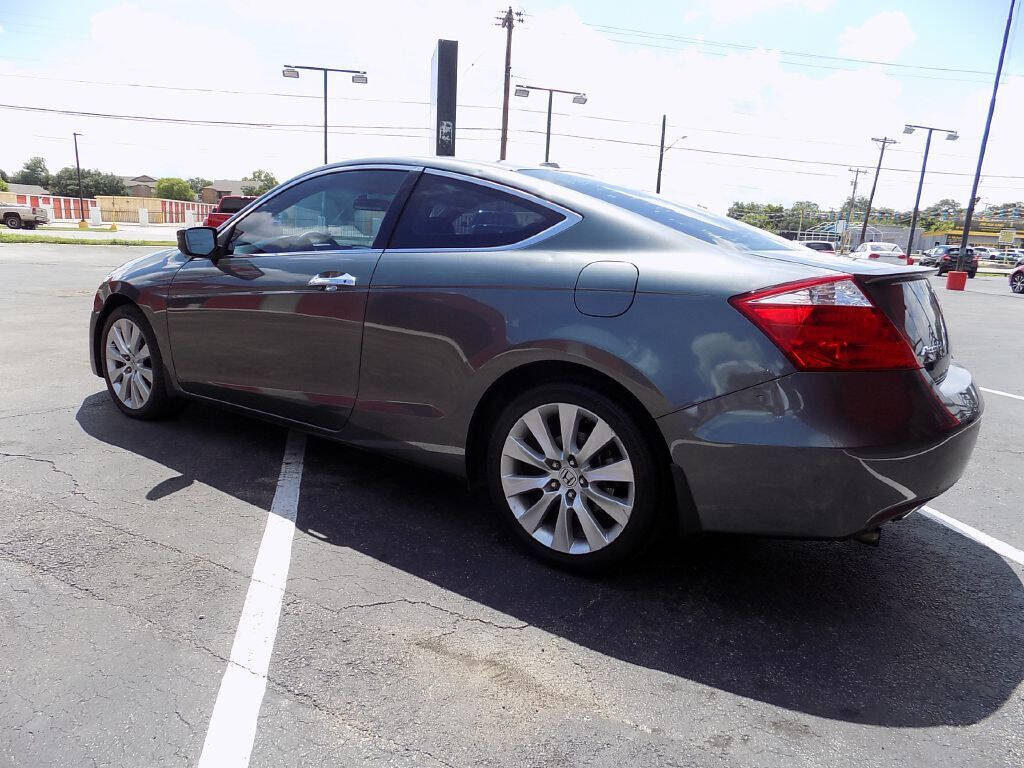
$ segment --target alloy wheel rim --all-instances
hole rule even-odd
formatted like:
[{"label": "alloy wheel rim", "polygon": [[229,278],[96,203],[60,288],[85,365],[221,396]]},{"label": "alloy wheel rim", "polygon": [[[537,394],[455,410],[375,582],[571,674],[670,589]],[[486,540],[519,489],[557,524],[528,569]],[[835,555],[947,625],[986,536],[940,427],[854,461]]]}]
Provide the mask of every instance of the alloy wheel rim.
[{"label": "alloy wheel rim", "polygon": [[535,540],[554,551],[574,555],[594,552],[612,543],[628,525],[634,502],[636,488],[632,462],[621,440],[608,423],[588,409],[570,403],[550,403],[530,409],[514,423],[504,442],[500,464],[502,491],[517,521]]},{"label": "alloy wheel rim", "polygon": [[150,397],[153,384],[152,359],[145,336],[137,324],[125,317],[114,322],[108,332],[105,347],[106,368],[108,379],[115,394],[124,405],[133,409],[139,409],[145,406]]},{"label": "alloy wheel rim", "polygon": [[1024,293],[1024,275],[1016,275],[1014,278],[1014,286],[1015,290],[1019,293]]}]

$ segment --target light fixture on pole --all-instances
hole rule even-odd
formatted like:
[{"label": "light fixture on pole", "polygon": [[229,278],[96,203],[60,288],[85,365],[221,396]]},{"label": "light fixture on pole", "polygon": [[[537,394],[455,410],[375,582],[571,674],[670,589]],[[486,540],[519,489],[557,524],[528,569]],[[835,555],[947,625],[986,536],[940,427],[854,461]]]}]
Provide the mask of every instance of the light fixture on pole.
[{"label": "light fixture on pole", "polygon": [[351,81],[357,84],[366,84],[368,80],[366,71],[358,70],[329,68],[284,64],[282,70],[282,77],[296,79],[300,77],[300,70],[306,70],[322,72],[323,76],[323,136],[324,148],[323,161],[326,166],[328,160],[328,124],[327,120],[328,98],[328,72],[352,74]]},{"label": "light fixture on pole", "polygon": [[959,137],[957,131],[953,130],[913,124],[907,124],[904,128],[903,134],[913,134],[916,129],[927,130],[927,136],[917,192],[911,222],[906,254],[911,255],[913,251],[913,243],[919,211],[919,207],[932,136],[933,131],[945,132],[947,141],[956,141]]},{"label": "light fixture on pole", "polygon": [[587,103],[587,97],[585,93],[528,85],[516,85],[515,90],[515,95],[521,97],[528,97],[532,90],[548,92],[547,121],[544,164],[549,162],[553,97],[555,93],[571,95],[573,103],[582,105]]}]

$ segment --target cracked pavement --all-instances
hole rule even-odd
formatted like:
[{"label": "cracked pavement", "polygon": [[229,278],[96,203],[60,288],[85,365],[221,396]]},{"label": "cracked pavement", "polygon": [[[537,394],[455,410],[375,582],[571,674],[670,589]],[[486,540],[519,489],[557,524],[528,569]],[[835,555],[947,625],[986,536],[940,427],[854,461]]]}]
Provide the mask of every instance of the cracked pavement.
[{"label": "cracked pavement", "polygon": [[[877,550],[854,544],[711,537],[682,543],[664,542],[639,566],[598,579],[570,576],[526,558],[457,480],[311,438],[308,444],[288,582],[252,758],[252,766],[903,766],[1024,764],[1024,569],[917,515],[887,528]],[[109,269],[151,248],[0,245],[0,272],[7,287],[0,310],[0,553],[0,766],[177,766],[197,763],[279,473],[285,434],[280,428],[193,405],[171,422],[137,423],[120,416],[87,366],[85,340],[92,291]],[[1020,514],[1022,403],[988,395],[986,420],[968,476],[932,506],[1022,549]],[[1012,351],[1024,304],[978,277],[967,294],[941,294],[957,355],[991,388],[1020,393],[1024,362]]]}]

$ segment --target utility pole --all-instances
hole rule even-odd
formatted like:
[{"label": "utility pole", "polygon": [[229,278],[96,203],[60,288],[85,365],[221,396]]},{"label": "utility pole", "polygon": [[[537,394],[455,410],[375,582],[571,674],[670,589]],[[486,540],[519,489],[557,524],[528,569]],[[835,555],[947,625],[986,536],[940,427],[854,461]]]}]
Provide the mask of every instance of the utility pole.
[{"label": "utility pole", "polygon": [[666,135],[667,115],[663,115],[661,129],[661,135],[656,188],[656,193],[660,194],[663,165],[663,160],[666,153],[680,141],[684,140],[688,137],[685,135],[678,137],[666,147],[665,143]]},{"label": "utility pole", "polygon": [[507,148],[509,107],[511,72],[511,57],[512,35],[515,25],[523,22],[523,15],[521,11],[515,13],[510,5],[507,10],[497,17],[500,26],[506,30],[506,41],[502,119],[500,146],[500,160],[506,160]]},{"label": "utility pole", "polygon": [[866,231],[876,189],[885,150],[888,145],[897,143],[895,139],[891,139],[887,137],[870,139],[880,145],[880,153],[875,175],[870,195],[867,209],[865,213],[864,220],[861,231],[861,242],[866,241]]},{"label": "utility pole", "polygon": [[965,268],[969,234],[975,206],[978,199],[977,193],[992,120],[994,112],[999,85],[1007,44],[1012,22],[1015,0],[1011,0],[1008,14],[989,107],[984,131],[980,148],[976,172],[966,213],[957,262],[957,271],[963,272]]},{"label": "utility pole", "polygon": [[[847,222],[848,222],[845,234],[849,231],[849,224],[852,223],[856,202],[856,194],[859,178],[860,175],[866,173],[865,169],[855,168],[848,168],[848,170],[855,175],[851,183],[853,190],[851,197],[850,208],[847,218]],[[848,240],[852,240],[852,238],[848,238]]]},{"label": "utility pole", "polygon": [[666,127],[667,115],[663,114],[661,125],[661,133],[659,155],[656,186],[656,193],[660,195],[661,187],[661,183],[663,164],[663,160],[665,152],[665,145]]},{"label": "utility pole", "polygon": [[77,137],[83,134],[75,132],[73,137],[75,152],[78,194],[80,205],[80,214],[79,229],[85,229],[88,227],[84,214],[84,200],[78,149],[77,141]]}]

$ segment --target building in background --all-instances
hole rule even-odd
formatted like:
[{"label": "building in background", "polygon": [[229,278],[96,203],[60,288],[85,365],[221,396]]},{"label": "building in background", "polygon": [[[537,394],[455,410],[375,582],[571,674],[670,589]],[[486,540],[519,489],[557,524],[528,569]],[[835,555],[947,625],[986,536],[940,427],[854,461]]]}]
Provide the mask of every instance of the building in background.
[{"label": "building in background", "polygon": [[13,183],[8,183],[8,192],[12,194],[36,196],[43,195],[48,195],[49,191],[41,186],[32,184],[21,184]]},{"label": "building in background", "polygon": [[155,188],[157,180],[147,175],[143,174],[135,177],[122,177],[129,195],[135,197],[153,197],[155,194]]}]

